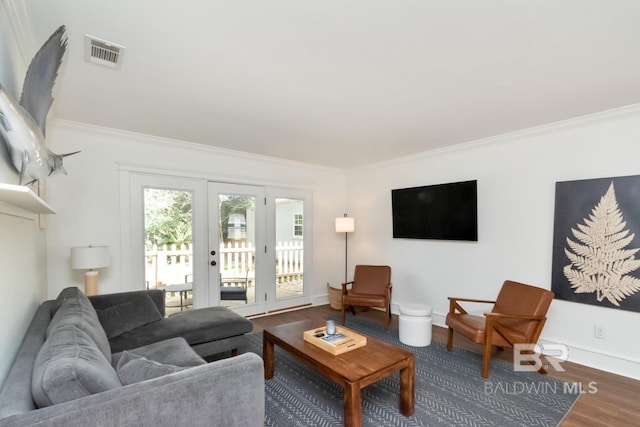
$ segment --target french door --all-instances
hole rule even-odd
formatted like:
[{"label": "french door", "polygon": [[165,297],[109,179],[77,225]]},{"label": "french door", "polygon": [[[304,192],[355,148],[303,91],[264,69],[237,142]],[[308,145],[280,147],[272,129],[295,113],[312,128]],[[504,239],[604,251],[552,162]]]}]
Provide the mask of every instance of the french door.
[{"label": "french door", "polygon": [[210,304],[227,306],[244,315],[249,315],[267,312],[266,301],[262,296],[267,283],[263,280],[269,274],[264,270],[268,269],[266,248],[265,217],[265,192],[264,187],[210,182],[208,189],[209,288],[217,290],[211,293]]},{"label": "french door", "polygon": [[279,310],[311,304],[311,282],[312,272],[311,259],[312,237],[311,226],[312,222],[311,211],[312,202],[310,192],[287,188],[267,187],[266,192],[266,198],[268,207],[266,220],[268,241],[267,248],[270,269],[266,272],[269,284],[266,295],[268,311]]},{"label": "french door", "polygon": [[217,280],[220,289],[210,301],[211,305],[218,304],[232,308],[242,314],[249,315],[284,309],[311,303],[311,292],[305,284],[305,269],[310,263],[306,261],[311,251],[304,251],[310,240],[310,197],[308,192],[290,189],[209,182],[208,188],[209,244],[209,267],[210,289],[215,289]]},{"label": "french door", "polygon": [[309,282],[310,273],[311,199],[309,192],[292,189],[212,182],[205,180],[127,172],[123,170],[121,177],[123,194],[122,205],[122,279],[142,283],[146,289],[161,288],[171,300],[169,313],[216,305],[226,306],[244,315],[253,315],[312,303]]}]

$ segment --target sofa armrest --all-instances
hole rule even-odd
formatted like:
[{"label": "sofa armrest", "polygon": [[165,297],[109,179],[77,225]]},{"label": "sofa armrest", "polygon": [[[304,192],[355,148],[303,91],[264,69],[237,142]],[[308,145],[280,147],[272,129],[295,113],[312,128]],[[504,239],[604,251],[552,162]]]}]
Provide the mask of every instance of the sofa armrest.
[{"label": "sofa armrest", "polygon": [[262,359],[254,353],[246,353],[238,356],[191,368],[160,377],[44,408],[9,417],[0,420],[0,427],[44,425],[48,426],[83,427],[90,425],[117,426],[150,426],[157,427],[183,425],[196,426],[263,426],[265,413],[264,372]]},{"label": "sofa armrest", "polygon": [[165,315],[165,304],[164,293],[162,290],[154,289],[145,290],[106,294],[90,296],[88,297],[95,309],[100,310],[129,301],[134,297],[144,294],[148,294],[152,299],[156,305],[163,318]]}]

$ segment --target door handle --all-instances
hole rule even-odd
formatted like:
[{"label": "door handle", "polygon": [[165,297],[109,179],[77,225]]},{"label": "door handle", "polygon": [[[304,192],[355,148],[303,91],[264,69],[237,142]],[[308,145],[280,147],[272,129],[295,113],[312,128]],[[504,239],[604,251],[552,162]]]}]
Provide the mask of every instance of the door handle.
[{"label": "door handle", "polygon": [[215,260],[213,260],[209,263],[213,266],[216,266],[217,264]]}]

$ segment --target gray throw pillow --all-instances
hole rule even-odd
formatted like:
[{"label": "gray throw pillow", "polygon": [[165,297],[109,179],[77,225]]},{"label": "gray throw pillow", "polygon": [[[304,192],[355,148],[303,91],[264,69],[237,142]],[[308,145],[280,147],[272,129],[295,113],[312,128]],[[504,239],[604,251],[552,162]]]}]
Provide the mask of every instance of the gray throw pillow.
[{"label": "gray throw pillow", "polygon": [[161,320],[162,316],[152,298],[146,294],[142,294],[131,299],[131,300],[103,309],[96,310],[98,318],[106,334],[109,339],[123,334],[139,327]]},{"label": "gray throw pillow", "polygon": [[119,359],[116,370],[122,384],[125,385],[132,384],[162,376],[186,369],[187,368],[174,365],[163,364],[146,358],[142,356],[126,351],[124,351]]},{"label": "gray throw pillow", "polygon": [[53,330],[39,351],[34,364],[32,376],[32,394],[34,401],[38,407],[45,407],[116,388],[121,386],[117,373],[98,348],[94,341],[82,330],[74,325],[64,325]]},{"label": "gray throw pillow", "polygon": [[[128,350],[129,352],[163,364],[174,365],[184,367],[199,366],[207,363],[187,342],[183,337],[175,337],[143,346]],[[112,355],[112,365],[117,366],[121,356],[125,351]]]}]

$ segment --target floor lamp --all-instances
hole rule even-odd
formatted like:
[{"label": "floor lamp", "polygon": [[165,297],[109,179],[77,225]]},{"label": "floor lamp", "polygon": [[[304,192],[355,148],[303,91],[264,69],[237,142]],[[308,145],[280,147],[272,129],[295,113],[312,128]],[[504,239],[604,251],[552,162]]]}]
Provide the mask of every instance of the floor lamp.
[{"label": "floor lamp", "polygon": [[335,231],[338,233],[345,233],[345,278],[344,283],[347,283],[347,247],[348,233],[355,232],[355,223],[353,217],[348,217],[346,212],[343,217],[339,217],[335,219]]},{"label": "floor lamp", "polygon": [[98,291],[98,273],[95,269],[107,267],[110,265],[109,255],[107,246],[90,246],[86,247],[71,247],[71,265],[72,269],[86,269],[84,281],[86,295],[97,295]]}]

